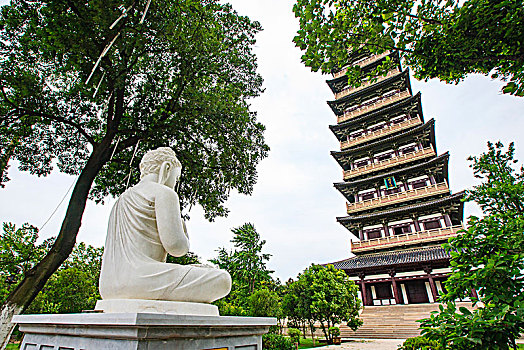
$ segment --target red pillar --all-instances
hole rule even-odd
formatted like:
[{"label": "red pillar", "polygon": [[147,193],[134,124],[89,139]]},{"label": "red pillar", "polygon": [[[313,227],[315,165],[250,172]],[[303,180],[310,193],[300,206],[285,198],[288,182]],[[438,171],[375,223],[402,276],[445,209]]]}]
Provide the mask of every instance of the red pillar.
[{"label": "red pillar", "polygon": [[438,296],[438,294],[435,283],[431,274],[432,269],[428,267],[424,269],[428,276],[430,287],[433,297],[434,301],[437,302]]},{"label": "red pillar", "polygon": [[365,276],[364,275],[360,275],[361,281],[360,279],[361,291],[363,304],[364,306],[368,305],[367,300],[367,294],[364,280]]},{"label": "red pillar", "polygon": [[390,271],[389,275],[391,276],[391,280],[392,284],[394,297],[396,304],[401,304],[403,303],[401,294],[399,292],[398,287],[396,282],[395,273],[396,275],[395,271]]}]

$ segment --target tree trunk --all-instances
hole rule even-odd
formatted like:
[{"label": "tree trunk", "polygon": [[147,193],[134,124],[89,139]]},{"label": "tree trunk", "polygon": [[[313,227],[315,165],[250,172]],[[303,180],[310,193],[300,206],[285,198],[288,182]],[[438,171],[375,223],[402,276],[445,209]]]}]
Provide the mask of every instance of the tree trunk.
[{"label": "tree trunk", "polygon": [[98,145],[94,148],[74,187],[59,234],[48,254],[34,267],[25,274],[23,279],[9,295],[1,309],[0,318],[0,349],[5,349],[15,326],[11,322],[13,316],[20,314],[26,309],[44,286],[47,281],[63,262],[67,259],[74,247],[91,186],[102,167],[109,159],[112,137],[107,137]]},{"label": "tree trunk", "polygon": [[315,342],[314,331],[315,330],[314,327],[314,322],[310,322],[310,327],[312,338],[313,346],[315,346]]}]

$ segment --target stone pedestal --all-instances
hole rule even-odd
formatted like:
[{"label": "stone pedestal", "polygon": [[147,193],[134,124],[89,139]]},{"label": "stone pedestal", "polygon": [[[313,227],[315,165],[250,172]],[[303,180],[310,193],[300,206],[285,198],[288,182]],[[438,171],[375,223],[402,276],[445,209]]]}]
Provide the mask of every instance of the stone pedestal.
[{"label": "stone pedestal", "polygon": [[111,299],[107,300],[98,300],[95,307],[95,311],[107,313],[154,313],[169,314],[184,315],[207,316],[219,316],[219,311],[217,306],[210,304],[203,303],[183,302],[134,299]]},{"label": "stone pedestal", "polygon": [[174,350],[209,350],[213,349],[228,350],[262,350],[261,336],[268,332],[269,327],[276,324],[276,319],[248,317],[180,315],[153,313],[80,313],[82,314],[34,315],[20,315],[13,318],[13,323],[18,323],[21,331],[25,334],[20,350],[163,350],[167,349]]}]

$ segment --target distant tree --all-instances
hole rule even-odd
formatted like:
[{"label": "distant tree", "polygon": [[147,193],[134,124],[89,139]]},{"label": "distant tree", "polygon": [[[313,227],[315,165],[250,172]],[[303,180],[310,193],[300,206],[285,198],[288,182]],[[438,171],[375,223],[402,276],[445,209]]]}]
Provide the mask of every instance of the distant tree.
[{"label": "distant tree", "polygon": [[[422,321],[422,333],[428,338],[439,341],[443,349],[517,349],[516,340],[521,336],[524,326],[524,168],[517,169],[515,165],[513,142],[506,151],[500,142],[495,144],[488,143],[488,151],[477,157],[470,157],[475,177],[481,179],[482,183],[467,191],[467,200],[475,201],[483,211],[484,217],[470,216],[468,229],[461,234],[451,239],[445,247],[451,254],[451,274],[445,285],[447,293],[441,295],[441,300],[447,303],[446,307],[440,306],[440,312]],[[463,307],[457,310],[455,300],[469,296],[472,290],[476,290],[478,297],[472,300],[478,307],[471,311]]]},{"label": "distant tree", "polygon": [[100,202],[108,195],[116,196],[138,180],[137,164],[146,150],[167,145],[175,148],[182,163],[185,167],[179,191],[182,208],[200,203],[208,219],[228,215],[224,204],[232,188],[249,195],[256,180],[256,166],[269,152],[263,136],[264,127],[250,110],[249,99],[262,93],[262,78],[256,72],[257,64],[252,49],[260,24],[236,13],[229,5],[217,0],[154,0],[147,9],[148,2],[140,0],[44,1],[13,0],[0,11],[0,182],[7,180],[6,171],[9,160],[17,160],[21,170],[40,176],[48,175],[56,164],[60,171],[77,177],[60,231],[49,253],[32,269],[9,295],[0,313],[0,341],[4,344],[12,328],[11,317],[25,310],[47,281],[73,250],[88,197]]},{"label": "distant tree", "polygon": [[192,252],[189,252],[185,255],[180,257],[176,257],[169,255],[167,257],[167,262],[169,263],[173,263],[181,265],[197,264],[201,264],[200,257],[196,254]]},{"label": "distant tree", "polygon": [[63,263],[60,269],[68,269],[72,268],[86,273],[93,282],[98,286],[98,280],[99,280],[103,251],[101,247],[97,248],[90,245],[87,245],[83,242],[76,244],[67,260]]},{"label": "distant tree", "polygon": [[[70,256],[60,267],[31,304],[27,311],[31,313],[71,313],[94,308],[96,302],[100,297],[98,290],[98,282],[100,271],[103,248],[95,248],[82,242],[76,244]],[[37,245],[38,231],[36,227],[26,224],[17,229],[13,223],[3,223],[3,231],[0,235],[0,288],[2,301],[6,299],[9,288],[14,288],[22,279],[24,274],[36,265],[52,246],[55,238],[47,239]]]},{"label": "distant tree", "polygon": [[280,302],[280,298],[276,292],[268,290],[267,288],[263,288],[256,291],[251,294],[248,298],[248,304],[250,316],[263,317],[276,317],[279,313],[281,307]]},{"label": "distant tree", "polygon": [[4,302],[12,289],[14,289],[22,279],[25,273],[31,270],[47,253],[53,239],[49,239],[37,245],[38,233],[38,228],[26,223],[17,228],[15,224],[9,223],[3,223],[3,229],[0,233],[0,302]]},{"label": "distant tree", "polygon": [[234,245],[233,250],[229,251],[223,247],[218,249],[218,256],[210,261],[218,267],[227,270],[230,274],[232,278],[232,291],[222,302],[230,303],[244,310],[248,310],[247,301],[249,296],[256,290],[264,288],[272,289],[276,282],[271,276],[272,271],[267,268],[267,263],[271,255],[263,252],[262,251],[266,241],[262,239],[252,224],[246,223],[240,227],[232,229],[233,237],[231,241]]},{"label": "distant tree", "polygon": [[98,279],[99,273],[94,276],[83,270],[73,267],[68,268],[61,268],[50,278],[44,287],[31,304],[27,311],[30,313],[78,313],[84,310],[93,310],[97,300],[101,299],[98,289]]},{"label": "distant tree", "polygon": [[[524,97],[524,25],[524,7],[521,0],[492,1],[488,0],[449,0],[445,1],[387,0],[364,1],[358,0],[298,0],[293,9],[300,22],[300,28],[293,42],[304,52],[301,60],[315,71],[320,70],[327,74],[346,65],[352,53],[361,52],[379,54],[389,51],[398,51],[417,79],[437,78],[448,83],[458,83],[470,73],[480,73],[506,82],[502,92]],[[373,79],[389,70],[396,63],[388,61],[365,75],[359,67],[350,68],[347,75],[350,85],[359,86],[363,79]]]},{"label": "distant tree", "polygon": [[344,321],[351,328],[355,330],[363,323],[358,317],[361,305],[357,294],[358,288],[342,270],[335,269],[332,265],[323,266],[317,265],[312,265],[298,276],[298,280],[291,285],[289,292],[295,294],[298,301],[296,313],[313,325],[315,321],[319,322],[322,330],[329,343],[332,343],[332,336],[329,332],[329,328]]},{"label": "distant tree", "polygon": [[282,299],[282,311],[288,320],[288,327],[294,327],[302,329],[304,339],[306,336],[306,326],[310,327],[312,338],[314,339],[313,335],[314,331],[314,322],[309,309],[304,307],[311,304],[308,300],[307,292],[298,281],[293,281],[291,278],[286,284],[286,291]]}]

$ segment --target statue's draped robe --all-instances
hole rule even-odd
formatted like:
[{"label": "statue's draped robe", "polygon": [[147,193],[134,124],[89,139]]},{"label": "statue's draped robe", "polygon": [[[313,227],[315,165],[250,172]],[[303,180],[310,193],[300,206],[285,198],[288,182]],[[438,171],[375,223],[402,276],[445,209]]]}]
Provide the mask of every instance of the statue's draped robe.
[{"label": "statue's draped robe", "polygon": [[[137,185],[123,193],[113,207],[110,216],[102,264],[99,289],[103,299],[139,299],[196,302],[211,302],[228,294],[231,283],[229,274],[225,271],[210,267],[164,263],[168,254],[163,246],[157,229],[154,198],[147,198],[153,196],[143,193]],[[181,215],[174,212],[173,215]]]}]

